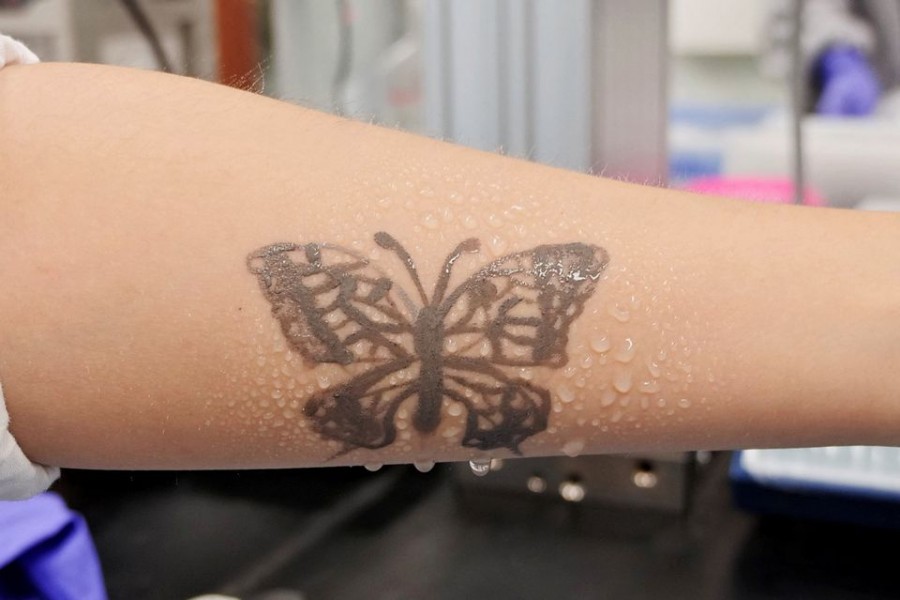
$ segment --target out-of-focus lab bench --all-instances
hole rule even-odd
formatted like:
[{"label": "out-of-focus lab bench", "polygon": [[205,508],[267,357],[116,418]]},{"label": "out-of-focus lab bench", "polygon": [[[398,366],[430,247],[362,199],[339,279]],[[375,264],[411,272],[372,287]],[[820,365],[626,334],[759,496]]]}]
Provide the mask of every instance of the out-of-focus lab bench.
[{"label": "out-of-focus lab bench", "polygon": [[[558,482],[531,483],[534,490],[503,490],[502,476],[511,461],[471,486],[463,478],[475,479],[465,466],[439,465],[427,474],[408,467],[387,467],[373,474],[361,468],[201,473],[136,473],[66,472],[57,490],[86,517],[98,548],[111,598],[185,598],[216,591],[247,599],[530,598],[665,598],[669,599],[900,598],[893,557],[900,542],[900,530],[746,514],[734,507],[729,490],[727,454],[717,454],[705,465],[690,459],[692,475],[680,507],[591,497],[591,472],[580,473],[584,494],[580,501],[565,500]],[[644,460],[627,477],[650,472]],[[523,462],[522,472],[542,463]],[[598,476],[614,477],[614,473],[600,469]],[[886,515],[883,524],[898,524]]]}]

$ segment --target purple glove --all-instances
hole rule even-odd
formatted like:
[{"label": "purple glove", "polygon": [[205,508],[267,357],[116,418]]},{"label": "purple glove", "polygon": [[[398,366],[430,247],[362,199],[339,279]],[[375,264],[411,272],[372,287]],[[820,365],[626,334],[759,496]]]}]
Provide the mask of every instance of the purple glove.
[{"label": "purple glove", "polygon": [[0,502],[0,599],[9,600],[107,600],[99,563],[92,540],[82,517],[70,511],[59,497],[52,493],[44,493],[28,500]]},{"label": "purple glove", "polygon": [[881,86],[877,75],[865,54],[857,48],[846,46],[833,46],[824,51],[819,57],[814,67],[815,76],[821,86],[821,92],[816,105],[816,112],[823,115],[846,116],[864,116],[872,113],[876,106],[881,92]]}]

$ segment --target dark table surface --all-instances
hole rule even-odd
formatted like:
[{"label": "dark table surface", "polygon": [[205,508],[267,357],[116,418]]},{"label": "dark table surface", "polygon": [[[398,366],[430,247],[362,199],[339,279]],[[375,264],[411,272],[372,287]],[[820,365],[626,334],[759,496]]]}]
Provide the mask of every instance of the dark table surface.
[{"label": "dark table surface", "polygon": [[590,522],[583,507],[523,510],[512,503],[485,513],[467,495],[464,503],[445,465],[425,475],[406,467],[393,467],[371,474],[360,468],[228,473],[113,473],[67,472],[57,490],[86,517],[101,558],[111,599],[185,599],[199,594],[218,592],[256,600],[379,599],[433,598],[438,599],[641,598],[690,599],[900,598],[900,569],[895,565],[900,539],[898,531],[749,515],[734,508],[728,489],[724,456],[719,458],[698,487],[689,513],[679,516],[593,507]]}]

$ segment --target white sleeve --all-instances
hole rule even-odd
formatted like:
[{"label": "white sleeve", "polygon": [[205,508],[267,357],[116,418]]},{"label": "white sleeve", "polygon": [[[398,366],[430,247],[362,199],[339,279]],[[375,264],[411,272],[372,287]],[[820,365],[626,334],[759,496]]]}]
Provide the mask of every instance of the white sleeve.
[{"label": "white sleeve", "polygon": [[0,69],[7,65],[22,64],[33,64],[39,62],[39,58],[22,43],[8,36],[0,34]]},{"label": "white sleeve", "polygon": [[[24,454],[9,430],[9,415],[6,408],[2,387],[0,387],[0,500],[12,500],[28,498],[47,489],[59,475],[59,469],[32,463]],[[38,58],[21,43],[7,36],[0,35],[0,69],[7,65],[16,64],[30,64],[38,62]]]},{"label": "white sleeve", "polygon": [[26,457],[9,430],[9,415],[7,411],[1,386],[0,389],[0,500],[15,500],[28,498],[46,490],[59,476],[59,468],[49,467],[33,463]]}]

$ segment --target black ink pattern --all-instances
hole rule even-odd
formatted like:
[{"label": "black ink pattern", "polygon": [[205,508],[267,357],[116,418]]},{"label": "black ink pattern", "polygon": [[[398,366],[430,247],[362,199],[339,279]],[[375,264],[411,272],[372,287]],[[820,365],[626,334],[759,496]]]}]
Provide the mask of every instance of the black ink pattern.
[{"label": "black ink pattern", "polygon": [[544,245],[502,257],[488,264],[448,293],[452,268],[462,254],[478,252],[478,239],[464,240],[447,256],[430,299],[424,290],[411,255],[391,236],[381,231],[374,236],[376,244],[400,258],[413,284],[419,300],[414,300],[365,257],[334,245],[281,243],[264,247],[248,256],[248,267],[255,275],[291,347],[310,363],[371,364],[369,369],[308,399],[303,412],[320,435],[343,443],[343,452],[359,448],[377,449],[391,444],[397,436],[395,415],[402,404],[415,396],[412,424],[421,434],[433,433],[441,422],[443,401],[460,404],[467,415],[461,445],[482,450],[506,448],[518,454],[521,442],[546,428],[550,407],[550,392],[510,373],[502,367],[564,366],[568,359],[566,349],[570,325],[581,313],[609,259],[604,248],[580,243]]}]

